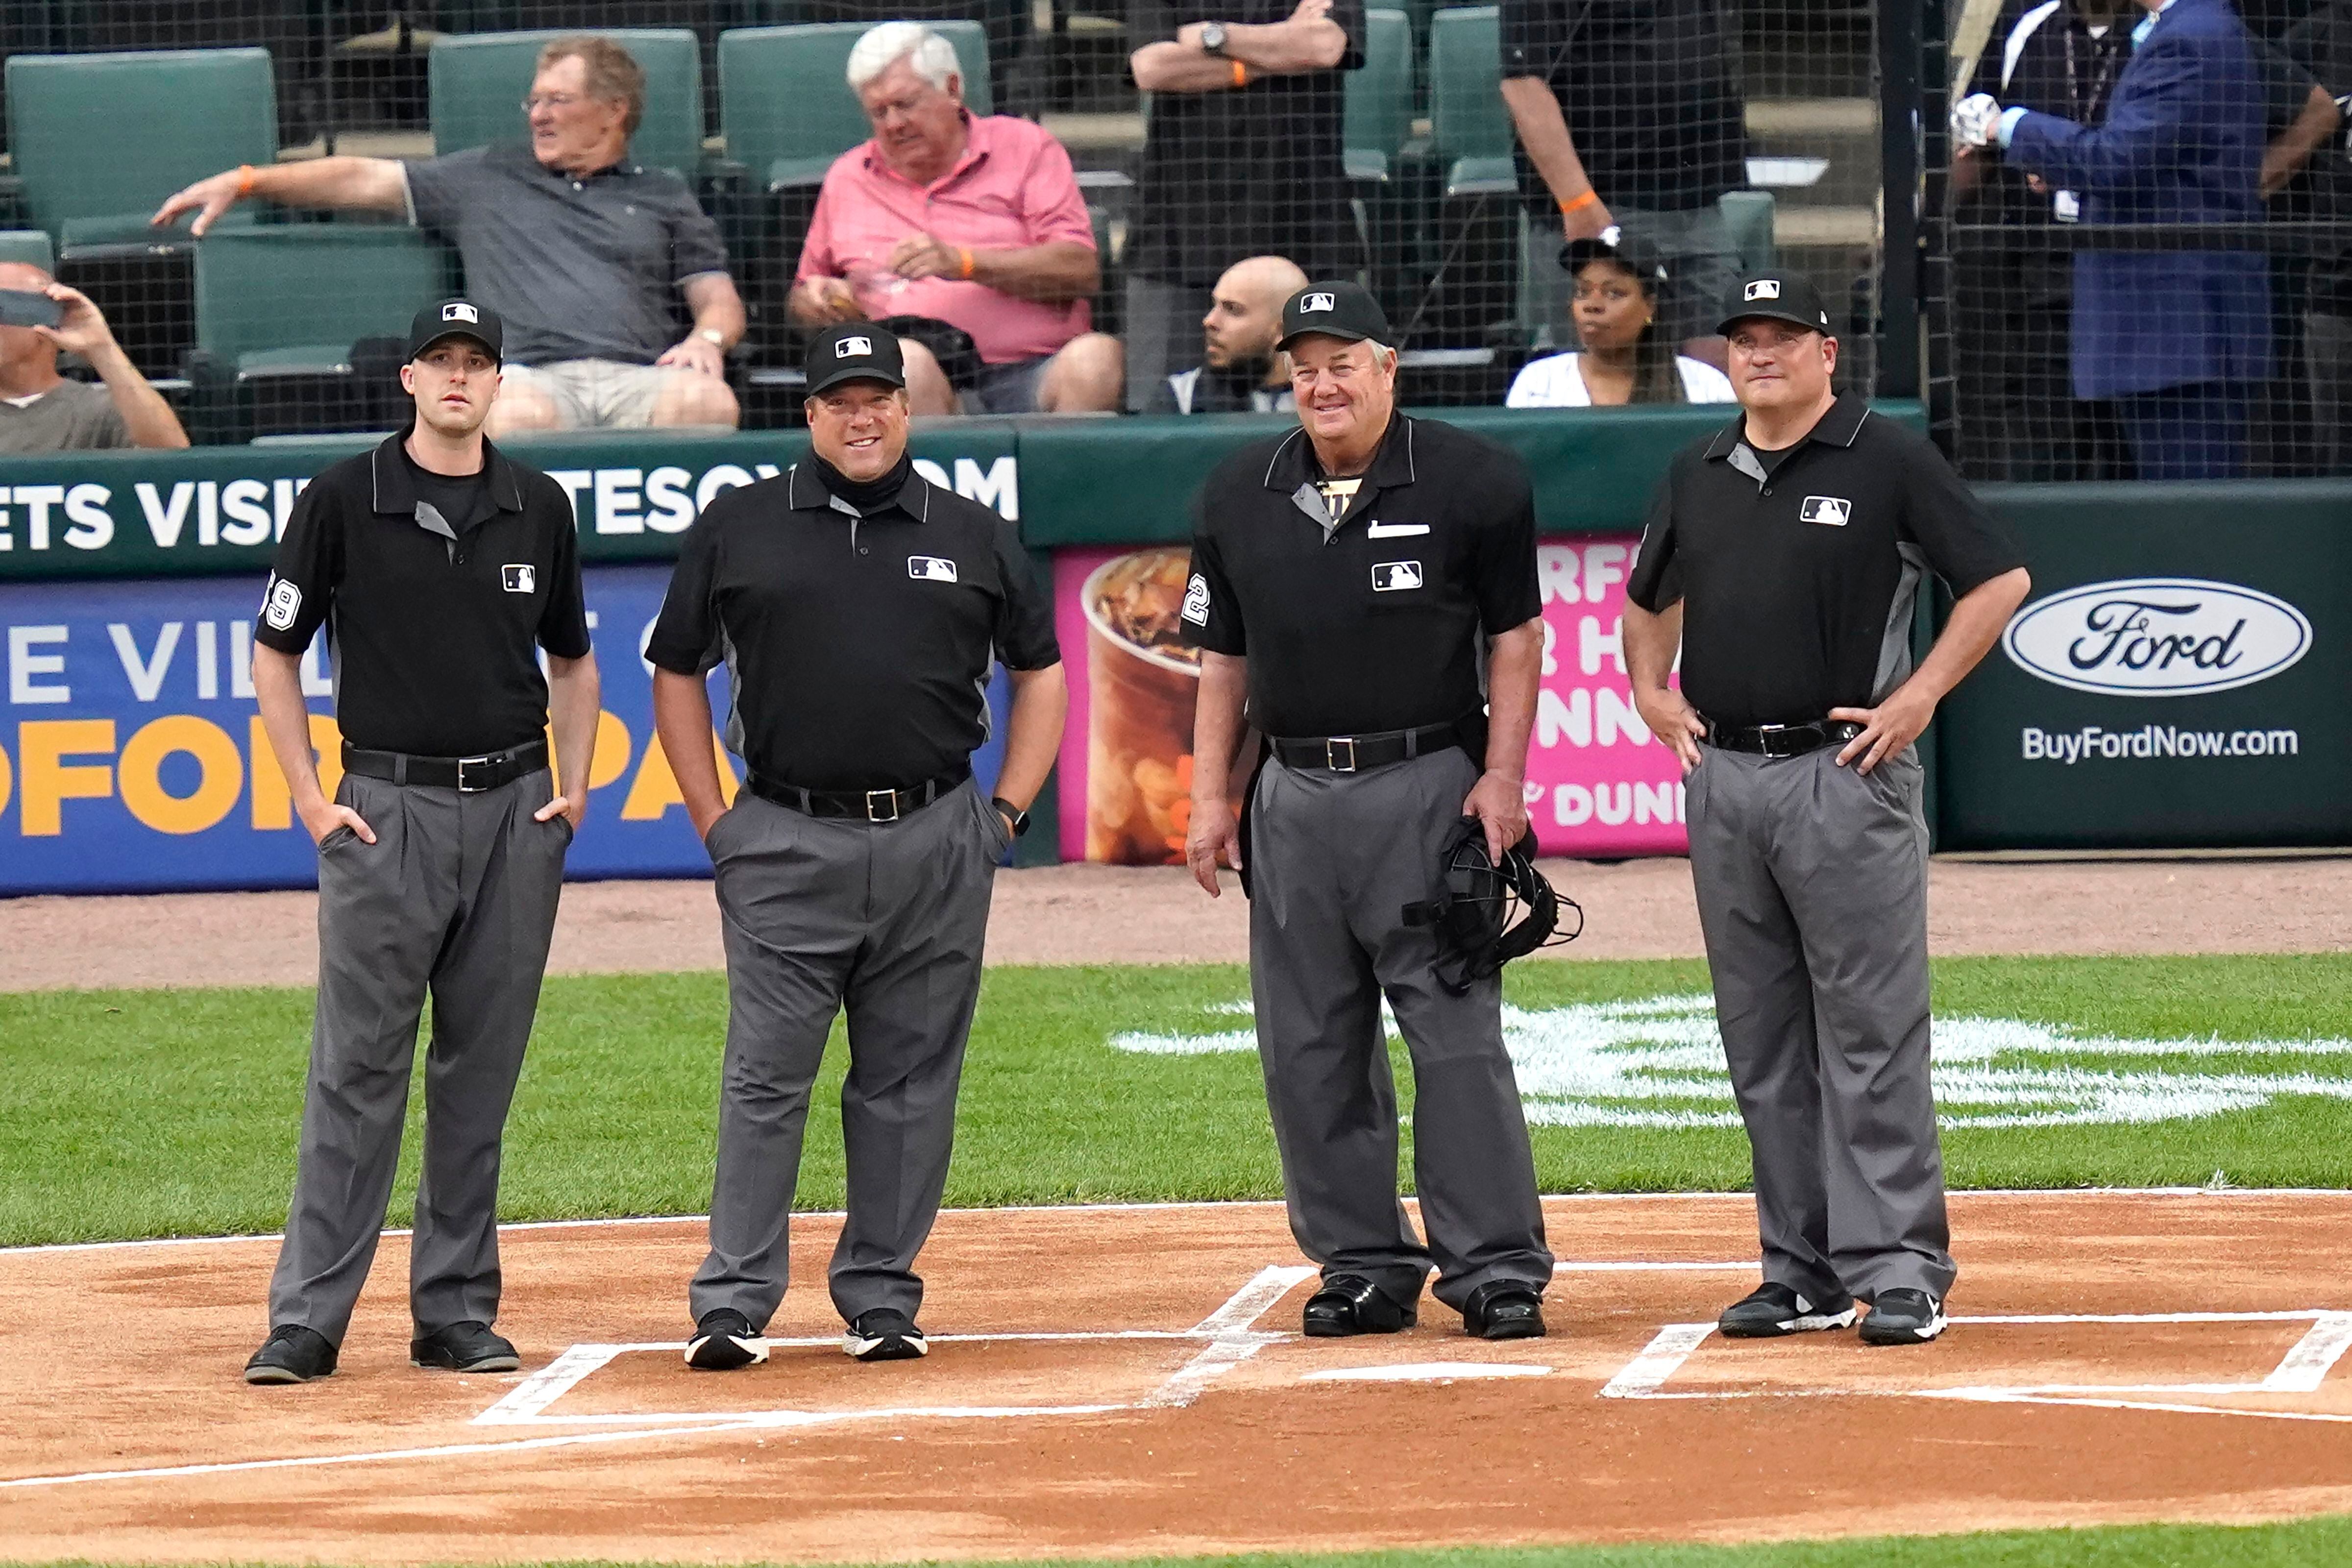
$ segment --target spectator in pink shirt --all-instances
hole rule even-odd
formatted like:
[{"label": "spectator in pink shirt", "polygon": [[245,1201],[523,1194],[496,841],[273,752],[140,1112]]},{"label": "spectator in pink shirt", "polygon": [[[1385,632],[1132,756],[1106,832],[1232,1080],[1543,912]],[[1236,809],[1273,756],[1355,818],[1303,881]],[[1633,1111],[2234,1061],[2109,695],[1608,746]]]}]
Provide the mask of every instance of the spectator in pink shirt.
[{"label": "spectator in pink shirt", "polygon": [[928,323],[942,322],[969,336],[981,363],[971,398],[991,414],[1110,411],[1120,406],[1124,384],[1123,354],[1117,339],[1090,330],[1089,299],[1100,285],[1093,232],[1066,149],[1039,125],[1010,116],[974,117],[964,108],[959,61],[951,43],[917,22],[890,22],[867,31],[851,52],[846,75],[875,130],[874,139],[839,157],[825,176],[787,305],[794,320],[810,325],[868,319],[891,329],[903,340],[910,406],[915,414],[954,414],[963,407],[936,353],[924,345]]}]

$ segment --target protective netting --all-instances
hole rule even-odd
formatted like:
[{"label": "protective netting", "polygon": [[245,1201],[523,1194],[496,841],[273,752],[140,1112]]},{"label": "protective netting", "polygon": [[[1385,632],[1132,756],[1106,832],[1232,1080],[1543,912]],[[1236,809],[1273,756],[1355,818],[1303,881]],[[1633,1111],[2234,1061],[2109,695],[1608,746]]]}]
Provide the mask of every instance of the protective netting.
[{"label": "protective netting", "polygon": [[1930,314],[1942,347],[1932,398],[1938,428],[1971,478],[2025,480],[2290,476],[2352,472],[2352,174],[2341,110],[2352,88],[2352,5],[2296,0],[2172,0],[2159,12],[2126,0],[1976,0],[1954,9],[1949,141],[1932,160],[1950,172],[1939,267],[1931,268]]},{"label": "protective netting", "polygon": [[[1847,384],[1874,387],[1879,334],[1916,331],[1881,306],[1880,39],[1865,0],[1528,0],[1461,9],[1332,0],[42,0],[0,6],[10,163],[0,258],[41,264],[99,303],[122,347],[200,442],[383,426],[402,415],[391,375],[410,311],[461,283],[519,322],[524,364],[557,354],[649,363],[715,321],[727,397],[673,404],[601,383],[551,399],[567,422],[715,417],[763,427],[799,419],[801,330],[813,320],[856,314],[913,330],[965,413],[1097,407],[1201,411],[1280,406],[1270,317],[1293,279],[1360,276],[1384,304],[1415,404],[1593,403],[1719,399],[1717,301],[1739,272],[1778,265],[1809,273],[1840,316]],[[532,210],[530,99],[566,99],[538,78],[548,35],[604,29],[644,70],[644,104],[629,158],[676,174],[712,232],[701,234],[649,185],[646,203],[582,197],[621,249],[602,254],[589,226],[486,218]],[[867,110],[904,79],[886,72],[855,93],[845,77],[866,29],[894,19],[927,22],[952,47],[956,89],[974,113],[1020,117],[1045,134],[924,117],[924,77],[885,110],[908,137],[835,166],[874,134]],[[204,237],[147,221],[173,192],[246,165],[259,173]],[[713,237],[743,309],[740,328],[685,285],[709,272]],[[390,181],[325,168],[329,159],[408,161]],[[629,234],[648,203],[669,226]],[[489,163],[436,173],[453,154]]]}]

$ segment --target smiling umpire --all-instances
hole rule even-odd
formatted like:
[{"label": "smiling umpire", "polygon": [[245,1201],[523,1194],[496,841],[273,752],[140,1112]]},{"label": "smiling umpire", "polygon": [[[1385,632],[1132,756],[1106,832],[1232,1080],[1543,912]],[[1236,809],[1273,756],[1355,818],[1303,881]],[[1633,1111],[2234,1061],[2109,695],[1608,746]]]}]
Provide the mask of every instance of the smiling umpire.
[{"label": "smiling umpire", "polygon": [[[1493,861],[1528,833],[1522,782],[1542,648],[1530,480],[1513,453],[1454,427],[1396,413],[1391,329],[1371,295],[1350,283],[1314,283],[1286,303],[1282,323],[1301,430],[1240,448],[1209,477],[1200,495],[1182,627],[1202,654],[1187,861],[1213,897],[1219,856],[1247,870],[1255,1026],[1295,1238],[1324,1276],[1304,1310],[1306,1334],[1334,1338],[1410,1327],[1433,1261],[1438,1300],[1462,1312],[1466,1332],[1493,1340],[1542,1335],[1541,1295],[1551,1276],[1525,1118],[1500,1030],[1500,980],[1491,973],[1457,995],[1436,979],[1437,936],[1403,911],[1443,894],[1441,858],[1465,816],[1478,819]],[[1399,1124],[1381,1006],[1385,994],[1408,1047],[1414,1073],[1415,1182],[1429,1243],[1419,1242],[1397,1196]],[[1243,843],[1226,795],[1244,719],[1269,738]]]},{"label": "smiling umpire", "polygon": [[[1693,878],[1730,1078],[1751,1144],[1764,1283],[1721,1315],[1725,1335],[1764,1338],[1852,1325],[1857,1296],[1872,1303],[1860,1337],[1874,1344],[1922,1343],[1944,1331],[1943,1300],[1954,1278],[1929,1068],[1930,1003],[1926,931],[1927,852],[1923,771],[1913,744],[1942,700],[1989,651],[2030,587],[2019,544],[1927,442],[1831,386],[1839,350],[1819,293],[1801,277],[1749,277],[1726,302],[1722,325],[1742,417],[1677,455],[1655,495],[1630,580],[1622,638],[1635,699],[1647,723],[1684,763]],[[1916,670],[1911,664],[1915,602],[1927,572],[1941,576],[1957,598],[1947,626]],[[1667,684],[1679,646],[1683,685]]]},{"label": "smiling umpire", "polygon": [[[331,1373],[373,1257],[395,1173],[420,1013],[428,991],[433,1004],[422,1168],[411,1250],[412,1362],[462,1373],[515,1370],[516,1347],[492,1331],[501,1289],[496,1221],[502,1132],[531,1026],[555,918],[566,850],[587,804],[584,785],[600,710],[571,505],[560,485],[499,454],[481,435],[499,389],[502,324],[486,307],[450,299],[415,316],[401,379],[416,404],[412,425],[369,453],[330,465],[305,489],[289,521],[257,629],[253,673],[261,717],[296,810],[319,846],[320,982],[296,1184],[269,1300],[272,1331],[245,1369],[249,1384],[291,1384]],[[331,641],[344,777],[330,802],[316,770],[299,661],[323,623]],[[555,795],[545,733],[551,719],[563,795]]]},{"label": "smiling umpire", "polygon": [[[1066,701],[1050,603],[1011,521],[918,475],[907,452],[908,406],[901,346],[887,331],[859,323],[816,333],[806,363],[811,455],[777,478],[729,492],[691,528],[645,656],[655,667],[655,718],[687,808],[714,862],[730,996],[709,1254],[690,1285],[689,1367],[726,1372],[766,1359],[763,1331],[787,1289],[788,1226],[811,1092],[833,1020],[845,1006],[849,1062],[840,1098],[848,1202],[829,1278],[848,1353],[865,1363],[914,1358],[929,1348],[916,1320],[924,1289],[913,1264],[934,1223],[949,1166],[961,1070],[977,995],[992,880],[1055,758]],[[705,674],[723,660],[733,687],[728,741],[750,769],[743,793],[723,812]],[[993,661],[1005,665],[1013,694],[995,799],[974,787],[970,757],[988,733],[987,690]]]}]

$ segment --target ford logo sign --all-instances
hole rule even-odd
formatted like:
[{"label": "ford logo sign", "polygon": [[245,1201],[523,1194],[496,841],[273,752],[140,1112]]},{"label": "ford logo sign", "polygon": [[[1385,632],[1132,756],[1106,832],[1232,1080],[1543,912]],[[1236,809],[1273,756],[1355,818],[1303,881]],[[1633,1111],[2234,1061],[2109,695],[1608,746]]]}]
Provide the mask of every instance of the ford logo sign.
[{"label": "ford logo sign", "polygon": [[2087,584],[2037,601],[2012,617],[2002,642],[2011,661],[2042,679],[2075,689],[2117,695],[2156,697],[2215,692],[2254,684],[2292,667],[2309,650],[2313,637],[2310,622],[2295,606],[2269,595],[2229,584],[2194,579],[2143,578]]}]

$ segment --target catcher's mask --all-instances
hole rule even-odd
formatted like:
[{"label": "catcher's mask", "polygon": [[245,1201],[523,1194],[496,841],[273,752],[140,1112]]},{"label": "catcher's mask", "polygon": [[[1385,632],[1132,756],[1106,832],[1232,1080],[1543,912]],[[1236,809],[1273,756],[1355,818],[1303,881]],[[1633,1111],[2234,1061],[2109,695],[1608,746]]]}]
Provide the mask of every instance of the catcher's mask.
[{"label": "catcher's mask", "polygon": [[[1559,897],[1532,862],[1532,833],[1508,850],[1498,866],[1488,856],[1483,826],[1475,817],[1465,817],[1449,837],[1440,858],[1444,889],[1438,899],[1404,905],[1402,915],[1406,926],[1433,926],[1438,953],[1433,965],[1439,983],[1454,994],[1465,994],[1476,981],[1496,973],[1505,963],[1542,947],[1573,940],[1582,930],[1582,911],[1573,900]],[[1573,928],[1556,937],[1563,908],[1573,915]]]}]

